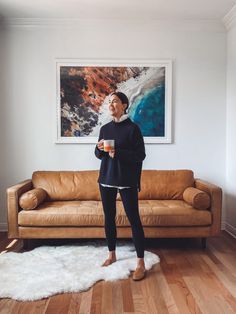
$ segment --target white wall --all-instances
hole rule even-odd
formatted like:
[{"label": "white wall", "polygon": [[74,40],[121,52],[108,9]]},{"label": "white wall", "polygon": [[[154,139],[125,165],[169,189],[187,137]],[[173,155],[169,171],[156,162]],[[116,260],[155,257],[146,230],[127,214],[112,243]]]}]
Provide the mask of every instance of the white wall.
[{"label": "white wall", "polygon": [[236,139],[236,75],[236,22],[228,32],[227,37],[227,143],[226,158],[227,162],[226,177],[226,230],[230,232],[236,236]]},{"label": "white wall", "polygon": [[60,169],[99,169],[99,161],[94,156],[94,144],[54,144],[53,139],[55,123],[55,81],[54,58],[117,59],[159,59],[173,58],[173,144],[146,144],[147,157],[144,162],[144,169],[169,169],[186,168],[193,169],[196,176],[224,187],[225,181],[225,132],[226,106],[225,102],[226,84],[226,34],[223,26],[214,21],[178,22],[172,24],[158,21],[87,21],[83,20],[74,25],[36,25],[32,26],[10,25],[5,32],[6,37],[4,65],[4,79],[7,83],[4,91],[3,125],[6,131],[0,147],[4,150],[1,160],[4,181],[1,184],[1,203],[0,222],[6,222],[5,188],[19,181],[30,177],[34,170],[43,169],[55,170]]},{"label": "white wall", "polygon": [[6,142],[6,130],[5,115],[7,107],[6,105],[6,82],[4,79],[4,74],[6,71],[5,63],[6,58],[5,51],[5,41],[6,33],[3,26],[0,22],[0,230],[5,230],[6,214],[6,205],[5,199],[6,201],[5,191],[7,184],[7,172],[8,172],[6,163],[7,159],[5,144]]}]

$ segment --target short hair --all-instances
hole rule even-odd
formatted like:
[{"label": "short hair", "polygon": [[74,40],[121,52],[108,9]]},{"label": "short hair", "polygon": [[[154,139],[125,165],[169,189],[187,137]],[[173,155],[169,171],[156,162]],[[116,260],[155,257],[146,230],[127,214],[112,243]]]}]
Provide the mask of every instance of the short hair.
[{"label": "short hair", "polygon": [[122,104],[127,104],[127,107],[126,107],[124,112],[127,113],[127,110],[129,106],[129,100],[128,98],[124,93],[120,92],[114,92],[110,95],[113,96],[111,95],[115,95],[121,100]]}]

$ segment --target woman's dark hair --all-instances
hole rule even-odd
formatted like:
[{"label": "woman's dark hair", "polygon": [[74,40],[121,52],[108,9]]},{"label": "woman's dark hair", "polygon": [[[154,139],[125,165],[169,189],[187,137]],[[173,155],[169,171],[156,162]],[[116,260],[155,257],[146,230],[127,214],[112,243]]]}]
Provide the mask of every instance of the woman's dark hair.
[{"label": "woman's dark hair", "polygon": [[111,95],[115,95],[121,100],[122,104],[127,104],[127,107],[126,107],[124,112],[127,113],[127,110],[129,106],[129,102],[128,98],[124,93],[120,92],[114,92],[110,95],[113,96]]}]

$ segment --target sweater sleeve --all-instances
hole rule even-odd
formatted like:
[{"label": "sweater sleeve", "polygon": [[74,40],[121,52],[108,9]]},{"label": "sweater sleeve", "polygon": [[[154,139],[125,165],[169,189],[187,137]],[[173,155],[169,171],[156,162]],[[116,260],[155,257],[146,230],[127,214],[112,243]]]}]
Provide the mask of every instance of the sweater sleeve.
[{"label": "sweater sleeve", "polygon": [[138,162],[142,162],[145,158],[146,156],[144,142],[142,134],[139,127],[137,126],[136,126],[133,133],[132,137],[132,141],[133,145],[132,149],[116,149],[115,152],[115,157],[120,160],[126,162],[134,163]]},{"label": "sweater sleeve", "polygon": [[[98,149],[97,145],[96,143],[95,150],[95,155],[98,159],[102,159],[103,155],[104,157],[106,153],[107,155],[107,153],[103,151]],[[99,134],[98,143],[102,138],[103,140],[103,134],[102,129],[101,127]]]}]

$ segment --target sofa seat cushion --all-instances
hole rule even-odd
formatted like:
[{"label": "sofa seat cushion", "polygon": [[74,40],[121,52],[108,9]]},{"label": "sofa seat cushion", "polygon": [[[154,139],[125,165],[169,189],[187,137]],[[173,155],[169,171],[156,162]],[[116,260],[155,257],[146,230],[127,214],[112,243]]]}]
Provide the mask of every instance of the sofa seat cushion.
[{"label": "sofa seat cushion", "polygon": [[[101,201],[57,201],[42,203],[37,210],[23,210],[18,213],[18,221],[20,226],[43,226],[47,227],[68,226],[104,226],[104,221],[102,205]],[[190,205],[183,201],[179,200],[140,200],[139,204],[141,220],[144,227],[163,226],[201,226],[210,225],[212,222],[211,212],[207,210],[199,210],[195,209]],[[121,201],[117,201],[117,208],[116,225],[120,227],[130,226]]]}]

